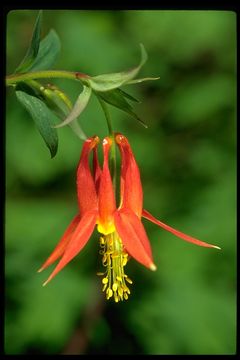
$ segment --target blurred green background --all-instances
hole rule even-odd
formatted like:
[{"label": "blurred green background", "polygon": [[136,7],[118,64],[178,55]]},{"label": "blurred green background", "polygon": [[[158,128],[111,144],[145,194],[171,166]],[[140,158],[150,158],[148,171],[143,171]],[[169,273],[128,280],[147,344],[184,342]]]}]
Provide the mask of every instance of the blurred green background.
[{"label": "blurred green background", "polygon": [[[82,144],[69,127],[58,130],[60,140],[58,155],[52,160],[28,113],[18,104],[13,89],[7,90],[6,135],[6,181],[5,274],[6,278],[5,337],[5,353],[11,354],[234,354],[236,350],[236,84],[236,14],[228,11],[61,11],[45,10],[43,16],[43,37],[53,27],[62,41],[62,50],[55,68],[83,72],[93,75],[124,70],[137,64],[139,60],[139,43],[143,43],[150,58],[141,71],[140,76],[161,76],[160,80],[124,87],[128,92],[143,101],[134,109],[149,126],[147,130],[122,112],[111,108],[114,129],[128,136],[141,171],[145,208],[161,220],[188,234],[221,247],[221,251],[194,246],[143,220],[152,245],[154,259],[158,268],[155,274],[132,260],[128,264],[126,273],[133,279],[132,293],[128,301],[115,304],[104,299],[95,271],[101,271],[97,232],[82,251],[46,288],[41,287],[54,266],[40,274],[36,272],[51,252],[77,210],[75,172]],[[12,73],[24,56],[29,43],[37,11],[19,10],[8,13],[7,21],[7,74]],[[79,120],[87,134],[104,136],[108,133],[103,114],[96,99],[92,99]],[[55,80],[75,101],[81,89],[80,84],[67,80]]]}]

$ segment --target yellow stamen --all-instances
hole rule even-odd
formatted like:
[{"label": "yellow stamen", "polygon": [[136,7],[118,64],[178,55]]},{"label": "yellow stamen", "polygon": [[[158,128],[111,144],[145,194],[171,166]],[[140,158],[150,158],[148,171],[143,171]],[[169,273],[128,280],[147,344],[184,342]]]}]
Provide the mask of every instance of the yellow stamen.
[{"label": "yellow stamen", "polygon": [[112,287],[113,291],[116,291],[118,287],[118,284],[116,283],[114,283]]},{"label": "yellow stamen", "polygon": [[127,263],[128,259],[128,254],[124,250],[122,242],[119,236],[116,231],[115,231],[110,234],[108,234],[100,238],[100,246],[101,250],[99,252],[102,256],[102,264],[106,269],[105,273],[96,273],[103,276],[102,282],[104,285],[102,290],[106,292],[106,297],[108,301],[112,297],[116,303],[123,299],[127,300],[130,293],[130,291],[125,282],[132,284],[132,280],[124,273],[124,267]]},{"label": "yellow stamen", "polygon": [[106,296],[108,300],[111,296],[112,298],[113,293],[112,289],[108,288],[106,292]]},{"label": "yellow stamen", "polygon": [[131,279],[128,277],[125,278],[125,279],[128,283],[132,284],[133,283]]},{"label": "yellow stamen", "polygon": [[118,294],[120,297],[122,301],[123,299],[122,300],[123,295],[123,289],[122,288],[118,288]]},{"label": "yellow stamen", "polygon": [[103,288],[102,289],[103,293],[106,289],[107,287],[107,284],[104,284]]},{"label": "yellow stamen", "polygon": [[119,299],[117,293],[115,291],[114,295],[114,299],[116,303],[120,300]]},{"label": "yellow stamen", "polygon": [[101,247],[105,245],[105,241],[104,237],[100,237],[100,241],[99,239],[100,243],[100,245]]}]

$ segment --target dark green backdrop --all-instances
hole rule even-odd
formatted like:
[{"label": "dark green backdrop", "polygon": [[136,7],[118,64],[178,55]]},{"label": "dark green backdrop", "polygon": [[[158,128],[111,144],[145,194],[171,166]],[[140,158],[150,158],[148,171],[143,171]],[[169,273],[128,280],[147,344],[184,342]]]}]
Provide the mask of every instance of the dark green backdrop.
[{"label": "dark green backdrop", "polygon": [[[164,222],[204,241],[219,245],[222,251],[194,246],[179,239],[152,224],[144,222],[152,245],[154,259],[158,268],[155,274],[131,259],[126,271],[133,280],[132,293],[128,301],[117,304],[105,301],[95,272],[101,270],[98,255],[98,234],[94,235],[83,251],[44,289],[41,285],[50,273],[49,269],[40,274],[36,272],[58,241],[77,209],[75,182],[75,171],[82,144],[69,127],[59,129],[60,144],[57,156],[52,160],[28,113],[18,103],[11,88],[7,92],[6,135],[6,187],[5,268],[6,283],[5,350],[7,354],[78,354],[234,354],[236,344],[236,154],[236,13],[223,11],[43,11],[43,36],[53,27],[62,40],[62,51],[55,68],[85,72],[91,75],[120,71],[135,65],[139,59],[139,43],[143,43],[150,57],[141,72],[141,76],[161,76],[160,80],[126,87],[128,91],[143,102],[134,109],[149,126],[147,130],[119,110],[111,109],[115,129],[128,136],[141,171],[145,207]],[[7,20],[7,74],[12,73],[24,55],[29,42],[37,11],[10,11]],[[108,133],[103,115],[96,99],[92,100],[79,120],[88,135],[98,134],[101,138]],[[79,84],[66,80],[59,80],[54,83],[61,85],[75,101],[80,90]]]}]

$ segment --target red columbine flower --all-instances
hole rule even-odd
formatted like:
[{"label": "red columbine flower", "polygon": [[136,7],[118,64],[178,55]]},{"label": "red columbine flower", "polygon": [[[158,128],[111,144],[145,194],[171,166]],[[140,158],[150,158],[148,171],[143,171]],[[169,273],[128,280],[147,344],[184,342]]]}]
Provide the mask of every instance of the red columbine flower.
[{"label": "red columbine flower", "polygon": [[60,241],[52,253],[39,270],[39,273],[46,268],[61,257],[62,257],[55,269],[44,284],[45,285],[70,261],[78,254],[88,241],[94,229],[98,213],[98,204],[97,191],[96,191],[99,174],[99,169],[96,165],[96,155],[94,156],[95,174],[95,180],[93,177],[89,165],[89,155],[92,150],[95,149],[100,139],[96,136],[86,140],[83,147],[79,163],[77,169],[77,190],[79,210],[79,214],[75,216],[63,235]]},{"label": "red columbine flower", "polygon": [[[128,298],[130,291],[126,283],[133,283],[123,271],[130,255],[143,265],[152,270],[156,270],[152,256],[151,247],[140,217],[144,217],[161,227],[171,232],[182,239],[201,246],[219,248],[218,246],[208,244],[182,233],[159,221],[143,208],[143,194],[139,170],[127,138],[120,134],[116,134],[115,139],[121,154],[120,205],[116,206],[115,196],[109,168],[109,153],[113,140],[107,136],[103,141],[103,151],[104,157],[102,171],[99,165],[97,157],[97,145],[99,141],[98,137],[93,137],[87,140],[84,144],[77,172],[77,187],[79,210],[79,214],[73,219],[56,248],[39,271],[44,269],[62,256],[58,264],[44,285],[48,282],[79,253],[89,239],[96,224],[98,232],[103,235],[100,238],[100,253],[103,257],[102,262],[107,271],[98,274],[103,276],[102,283],[107,299],[114,297],[115,302]],[[93,149],[93,176],[89,166],[89,154]]]}]

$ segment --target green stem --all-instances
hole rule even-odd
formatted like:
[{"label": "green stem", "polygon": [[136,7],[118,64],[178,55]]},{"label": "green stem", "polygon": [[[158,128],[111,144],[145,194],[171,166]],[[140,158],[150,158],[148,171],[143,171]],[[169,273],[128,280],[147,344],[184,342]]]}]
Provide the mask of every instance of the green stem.
[{"label": "green stem", "polygon": [[116,147],[114,138],[114,134],[111,119],[110,114],[108,110],[108,108],[105,102],[98,96],[97,97],[103,110],[107,123],[109,134],[113,142],[113,144],[111,148],[110,157],[110,169],[112,177],[113,185],[116,193]]},{"label": "green stem", "polygon": [[42,93],[43,89],[46,89],[44,88],[43,88],[41,84],[37,81],[33,80],[30,80],[26,81],[26,83],[27,84],[32,87],[32,88],[36,90],[40,93]]},{"label": "green stem", "polygon": [[44,71],[41,71],[31,72],[19,74],[14,74],[7,76],[6,77],[6,84],[7,86],[16,84],[16,83],[28,80],[43,78],[62,78],[74,80],[79,80],[83,82],[87,82],[88,75],[79,72],[75,72],[56,70],[48,70]]},{"label": "green stem", "polygon": [[104,112],[105,117],[107,122],[108,129],[110,137],[114,137],[113,129],[112,127],[110,114],[107,107],[106,103],[99,97],[98,98],[98,99]]}]

